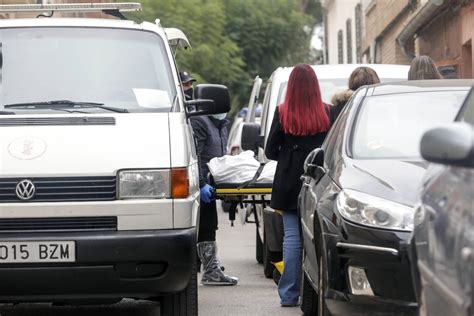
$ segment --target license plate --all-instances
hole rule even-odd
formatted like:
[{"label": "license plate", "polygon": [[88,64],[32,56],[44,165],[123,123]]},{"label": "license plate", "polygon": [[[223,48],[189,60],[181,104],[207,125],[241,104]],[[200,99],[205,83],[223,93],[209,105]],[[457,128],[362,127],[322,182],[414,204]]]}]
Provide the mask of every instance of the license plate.
[{"label": "license plate", "polygon": [[60,262],[75,262],[75,241],[44,241],[38,242],[34,241],[20,242],[4,242],[0,241],[0,263],[25,263]]}]

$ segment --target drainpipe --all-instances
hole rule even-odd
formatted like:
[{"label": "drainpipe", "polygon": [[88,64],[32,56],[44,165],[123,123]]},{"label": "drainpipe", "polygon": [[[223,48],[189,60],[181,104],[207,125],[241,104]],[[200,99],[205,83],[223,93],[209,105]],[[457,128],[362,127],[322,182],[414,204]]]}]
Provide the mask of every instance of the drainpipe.
[{"label": "drainpipe", "polygon": [[418,29],[426,23],[433,17],[435,13],[444,2],[444,0],[431,0],[423,6],[420,10],[408,23],[400,33],[397,38],[397,42],[399,45],[404,55],[412,60],[415,56],[416,57],[415,53],[408,51],[406,46],[409,39],[415,34]]}]

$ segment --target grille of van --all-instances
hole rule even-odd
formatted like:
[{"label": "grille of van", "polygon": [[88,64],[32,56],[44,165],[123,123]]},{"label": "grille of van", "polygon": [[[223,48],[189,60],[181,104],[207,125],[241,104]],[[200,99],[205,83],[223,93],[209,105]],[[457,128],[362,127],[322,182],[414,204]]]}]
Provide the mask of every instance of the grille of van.
[{"label": "grille of van", "polygon": [[0,127],[17,126],[59,126],[82,125],[115,125],[116,122],[114,117],[100,117],[86,116],[82,117],[81,116],[77,117],[54,117],[14,118],[0,118]]},{"label": "grille of van", "polygon": [[23,232],[46,231],[85,231],[102,230],[117,230],[117,217],[72,217],[68,218],[8,218],[0,219],[0,232]]},{"label": "grille of van", "polygon": [[[21,178],[0,178],[0,203],[15,202],[45,202],[78,201],[110,201],[116,198],[116,176],[101,176],[99,177],[55,177]],[[29,180],[34,184],[36,190],[34,196],[26,201],[19,198],[16,193],[17,184],[26,179]]]}]

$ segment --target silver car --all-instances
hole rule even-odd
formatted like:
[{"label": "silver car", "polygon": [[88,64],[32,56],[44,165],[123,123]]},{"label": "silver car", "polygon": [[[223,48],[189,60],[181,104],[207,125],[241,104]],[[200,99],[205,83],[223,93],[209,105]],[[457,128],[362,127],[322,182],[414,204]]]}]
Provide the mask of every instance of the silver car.
[{"label": "silver car", "polygon": [[426,160],[434,162],[425,178],[418,207],[415,214],[415,227],[412,239],[413,259],[413,267],[415,278],[415,287],[418,295],[421,315],[473,315],[474,311],[473,301],[474,279],[474,144],[474,89],[472,89],[454,123],[427,131],[421,140],[421,153]]}]

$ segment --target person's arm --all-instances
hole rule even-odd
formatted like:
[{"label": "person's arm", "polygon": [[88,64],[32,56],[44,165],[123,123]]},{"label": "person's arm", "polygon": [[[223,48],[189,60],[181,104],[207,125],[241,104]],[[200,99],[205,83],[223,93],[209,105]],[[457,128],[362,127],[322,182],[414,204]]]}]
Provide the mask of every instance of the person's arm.
[{"label": "person's arm", "polygon": [[198,159],[199,169],[199,176],[200,188],[207,184],[206,177],[203,173],[203,171],[201,159],[201,155],[205,146],[206,141],[207,137],[207,132],[205,127],[201,120],[197,119],[190,119],[193,130],[196,147],[196,151]]},{"label": "person's arm", "polygon": [[265,147],[265,153],[266,157],[272,160],[277,160],[280,152],[284,134],[281,128],[279,120],[279,110],[277,106],[274,114],[272,123]]}]

